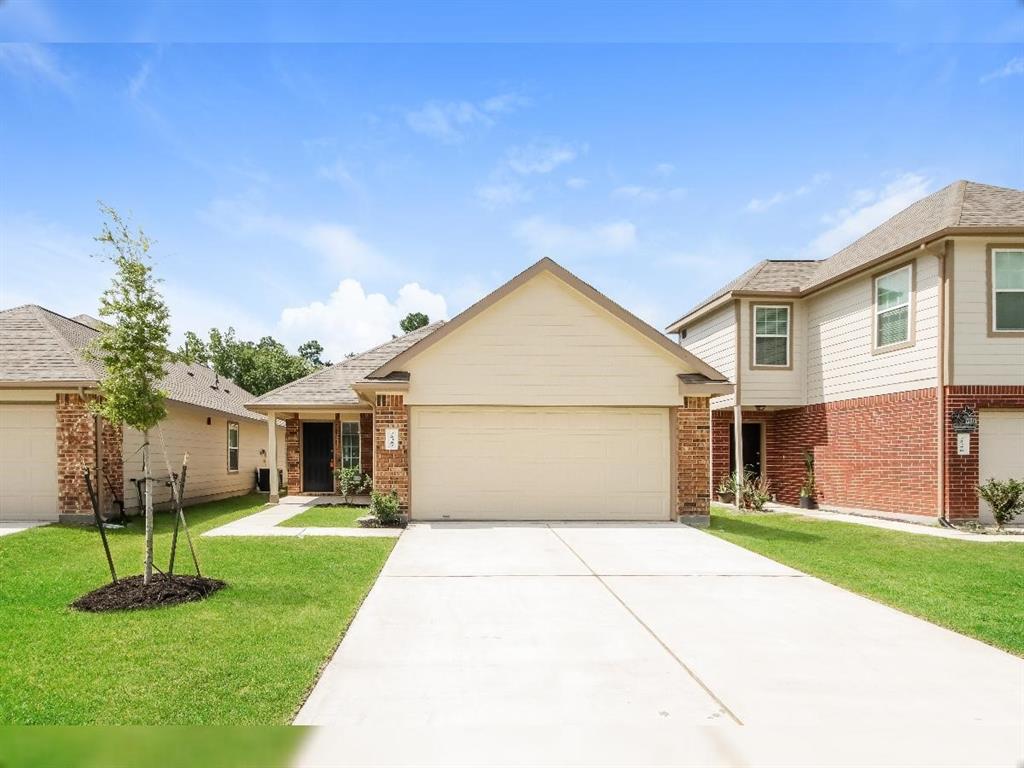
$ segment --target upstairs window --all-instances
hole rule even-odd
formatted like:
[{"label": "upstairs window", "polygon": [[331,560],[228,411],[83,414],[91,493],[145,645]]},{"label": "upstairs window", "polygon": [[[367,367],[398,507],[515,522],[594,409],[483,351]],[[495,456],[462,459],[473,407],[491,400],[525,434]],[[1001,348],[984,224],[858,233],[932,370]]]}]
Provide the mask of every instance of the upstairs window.
[{"label": "upstairs window", "polygon": [[360,467],[360,439],[359,422],[342,422],[342,467],[346,469]]},{"label": "upstairs window", "polygon": [[1024,247],[1017,246],[1013,248],[993,248],[991,256],[992,320],[992,330],[997,333],[1002,332],[1024,332]]},{"label": "upstairs window", "polygon": [[913,270],[912,264],[908,264],[895,270],[876,277],[874,281],[874,308],[875,328],[874,332],[875,348],[881,350],[909,343],[911,339],[911,305]]},{"label": "upstairs window", "polygon": [[769,306],[756,304],[753,308],[754,342],[754,367],[787,368],[790,364],[790,306],[786,305]]},{"label": "upstairs window", "polygon": [[239,425],[235,422],[227,422],[227,449],[228,471],[233,472],[239,470]]}]

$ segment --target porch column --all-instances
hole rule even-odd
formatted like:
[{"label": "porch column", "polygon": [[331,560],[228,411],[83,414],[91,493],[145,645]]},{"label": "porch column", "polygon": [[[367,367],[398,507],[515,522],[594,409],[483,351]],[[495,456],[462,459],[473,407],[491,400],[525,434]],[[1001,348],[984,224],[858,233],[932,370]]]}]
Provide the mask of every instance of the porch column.
[{"label": "porch column", "polygon": [[267,463],[269,468],[269,501],[276,504],[279,500],[279,484],[277,462],[276,412],[272,411],[267,413],[268,433]]},{"label": "porch column", "polygon": [[[743,421],[742,406],[738,401],[737,395],[737,403],[734,407],[733,429],[734,431],[734,450],[736,470],[739,478],[743,477],[745,470],[743,460],[743,446],[742,429]],[[736,500],[739,504],[739,489],[737,489],[737,495]]]}]

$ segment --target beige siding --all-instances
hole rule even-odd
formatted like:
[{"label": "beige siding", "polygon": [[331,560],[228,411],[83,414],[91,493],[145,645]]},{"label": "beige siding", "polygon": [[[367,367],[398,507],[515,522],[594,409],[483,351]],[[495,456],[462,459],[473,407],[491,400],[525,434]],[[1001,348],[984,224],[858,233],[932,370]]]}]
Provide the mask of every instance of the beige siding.
[{"label": "beige siding", "polygon": [[[735,307],[730,303],[687,328],[686,338],[681,341],[683,347],[723,374],[731,383],[735,384],[736,364],[736,344]],[[731,395],[713,398],[711,402],[712,408],[732,406],[735,397]]]},{"label": "beige siding", "polygon": [[[744,406],[795,406],[805,404],[807,324],[807,309],[801,301],[766,299],[759,300],[741,300],[740,331],[741,399]],[[751,367],[751,352],[753,344],[753,331],[751,323],[751,307],[755,305],[774,306],[781,304],[792,304],[791,319],[793,326],[791,336],[791,369],[767,369]]]},{"label": "beige siding", "polygon": [[474,404],[485,405],[673,405],[681,402],[677,373],[688,372],[685,363],[550,274],[542,273],[482,312],[471,322],[460,327],[408,362],[412,380],[406,402],[412,405]]},{"label": "beige siding", "polygon": [[[268,466],[260,451],[267,449],[268,437],[267,424],[262,421],[248,421],[169,403],[168,416],[150,435],[154,476],[160,480],[153,484],[156,504],[166,504],[170,498],[170,490],[163,484],[168,475],[164,455],[164,446],[173,472],[179,471],[184,453],[189,453],[185,498],[186,504],[247,493],[255,488],[254,469]],[[124,428],[124,452],[125,504],[128,509],[138,508],[138,499],[135,488],[129,479],[142,477],[142,434],[130,428]],[[227,424],[229,420],[239,422],[239,471],[229,472],[227,466]],[[283,427],[278,427],[278,467],[284,468],[285,435]],[[211,424],[206,423],[209,416]]]},{"label": "beige siding", "polygon": [[[958,385],[985,384],[1024,385],[1024,338],[988,337],[988,322],[986,245],[999,242],[999,238],[962,238],[955,241],[952,287],[953,321],[953,364],[952,383]],[[1021,242],[1023,238],[1017,237],[1007,242]]]},{"label": "beige siding", "polygon": [[931,254],[916,258],[916,297],[914,310],[915,342],[913,346],[881,354],[872,354],[873,312],[873,279],[871,275],[858,276],[807,298],[807,403],[828,402],[936,386],[938,258]]}]

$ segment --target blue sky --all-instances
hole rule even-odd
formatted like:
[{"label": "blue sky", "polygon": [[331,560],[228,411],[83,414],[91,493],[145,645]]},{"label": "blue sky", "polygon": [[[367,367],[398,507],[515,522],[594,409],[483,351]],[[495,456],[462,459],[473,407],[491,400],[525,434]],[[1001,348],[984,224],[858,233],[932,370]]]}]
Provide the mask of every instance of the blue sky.
[{"label": "blue sky", "polygon": [[218,5],[9,3],[1,4],[0,83],[0,306],[35,302],[67,314],[93,312],[109,274],[105,264],[89,257],[100,222],[97,198],[131,214],[153,237],[176,333],[232,324],[246,337],[270,333],[293,345],[316,336],[335,358],[388,338],[408,310],[451,316],[540,257],[549,255],[659,328],[758,259],[825,257],[914,200],[959,178],[1024,187],[1024,11],[1017,3],[836,5],[768,4],[492,4],[475,14],[469,4],[279,5]]}]

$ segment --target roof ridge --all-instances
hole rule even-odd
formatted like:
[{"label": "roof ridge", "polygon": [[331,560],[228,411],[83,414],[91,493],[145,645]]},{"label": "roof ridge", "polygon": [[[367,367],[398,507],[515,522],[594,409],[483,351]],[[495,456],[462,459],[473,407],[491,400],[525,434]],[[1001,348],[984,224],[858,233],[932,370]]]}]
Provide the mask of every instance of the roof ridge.
[{"label": "roof ridge", "polygon": [[64,319],[69,320],[62,315],[47,309],[39,305],[32,304],[26,305],[32,312],[40,323],[44,325],[49,332],[56,338],[57,342],[72,358],[77,365],[89,370],[88,362],[82,355],[67,339],[64,335],[53,323],[51,319],[48,315],[55,315]]},{"label": "roof ridge", "polygon": [[966,198],[967,187],[969,183],[967,180],[962,179],[957,182],[958,188],[956,196],[956,201],[954,205],[955,219],[953,226],[960,226],[963,216],[964,203]]}]

